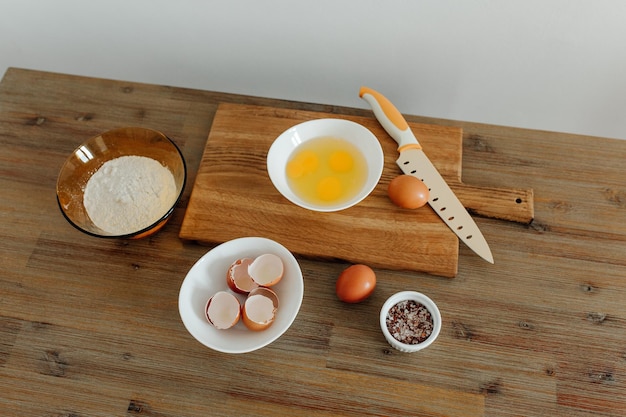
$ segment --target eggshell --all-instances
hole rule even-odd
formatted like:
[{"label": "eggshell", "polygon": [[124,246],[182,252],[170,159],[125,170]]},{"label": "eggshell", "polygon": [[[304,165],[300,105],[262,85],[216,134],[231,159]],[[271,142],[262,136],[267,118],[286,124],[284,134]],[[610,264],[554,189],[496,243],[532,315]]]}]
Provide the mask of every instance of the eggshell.
[{"label": "eggshell", "polygon": [[270,287],[278,283],[282,279],[284,271],[284,266],[281,258],[274,254],[268,253],[256,257],[252,263],[248,267],[248,273],[254,282],[260,286]]},{"label": "eggshell", "polygon": [[278,298],[275,292],[268,288],[262,287],[258,287],[250,292],[242,307],[242,319],[245,326],[249,329],[255,331],[261,331],[266,329],[271,326],[274,321],[278,306]]},{"label": "eggshell", "polygon": [[219,291],[210,298],[207,303],[205,309],[205,315],[208,321],[216,328],[222,330],[231,328],[239,321],[241,306],[237,298],[231,293],[224,291]]},{"label": "eggshell", "polygon": [[361,264],[355,264],[345,269],[339,276],[336,282],[336,294],[341,301],[348,303],[358,303],[368,298],[374,290],[376,285],[376,276],[373,270],[368,266]]},{"label": "eggshell", "polygon": [[248,269],[249,265],[253,262],[253,258],[241,258],[232,263],[229,268],[226,275],[227,284],[232,291],[242,294],[246,294],[259,285],[249,276]]},{"label": "eggshell", "polygon": [[388,196],[393,203],[402,208],[413,209],[419,208],[423,206],[428,202],[430,195],[428,187],[419,179],[411,175],[399,175],[392,180],[388,186]]}]

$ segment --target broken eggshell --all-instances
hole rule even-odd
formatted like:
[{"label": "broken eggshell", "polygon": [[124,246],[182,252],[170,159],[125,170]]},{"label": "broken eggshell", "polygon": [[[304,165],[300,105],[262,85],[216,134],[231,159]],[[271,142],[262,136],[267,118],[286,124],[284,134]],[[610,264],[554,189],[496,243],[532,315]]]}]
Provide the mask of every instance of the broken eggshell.
[{"label": "broken eggshell", "polygon": [[245,326],[249,329],[255,331],[259,331],[264,330],[271,326],[274,321],[279,304],[278,297],[275,292],[268,288],[263,287],[259,287],[252,290],[249,294],[242,307],[242,319]]},{"label": "broken eggshell", "polygon": [[233,262],[228,269],[226,277],[228,287],[233,291],[240,294],[246,294],[259,285],[249,276],[248,267],[253,263],[254,259],[252,258],[241,258]]},{"label": "broken eggshell", "polygon": [[207,302],[205,310],[205,314],[208,321],[216,328],[222,330],[231,328],[239,321],[241,314],[241,306],[238,299],[233,294],[226,291],[219,291],[210,298]]},{"label": "broken eggshell", "polygon": [[280,257],[271,253],[266,253],[255,258],[253,262],[248,267],[248,274],[254,282],[260,286],[269,287],[277,284],[282,279],[284,271],[284,266]]}]

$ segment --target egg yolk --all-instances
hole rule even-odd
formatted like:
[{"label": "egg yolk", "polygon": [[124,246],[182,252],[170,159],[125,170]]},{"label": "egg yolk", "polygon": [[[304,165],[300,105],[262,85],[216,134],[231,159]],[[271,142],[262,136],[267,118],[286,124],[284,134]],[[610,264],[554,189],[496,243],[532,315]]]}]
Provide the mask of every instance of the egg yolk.
[{"label": "egg yolk", "polygon": [[313,173],[317,168],[319,163],[319,159],[315,152],[311,151],[303,151],[287,164],[287,175],[292,178],[299,178],[305,175]]},{"label": "egg yolk", "polygon": [[325,201],[332,201],[338,199],[342,194],[342,184],[337,178],[333,177],[325,177],[318,183],[317,190],[317,194],[319,198]]},{"label": "egg yolk", "polygon": [[355,145],[344,139],[328,136],[323,136],[306,141],[300,145],[296,151],[288,159],[285,171],[289,188],[300,198],[310,203],[326,206],[346,201],[358,194],[367,178],[367,162],[364,156]]},{"label": "egg yolk", "polygon": [[329,162],[331,169],[337,172],[349,172],[353,167],[354,163],[352,155],[346,151],[340,150],[332,153],[329,158]]}]

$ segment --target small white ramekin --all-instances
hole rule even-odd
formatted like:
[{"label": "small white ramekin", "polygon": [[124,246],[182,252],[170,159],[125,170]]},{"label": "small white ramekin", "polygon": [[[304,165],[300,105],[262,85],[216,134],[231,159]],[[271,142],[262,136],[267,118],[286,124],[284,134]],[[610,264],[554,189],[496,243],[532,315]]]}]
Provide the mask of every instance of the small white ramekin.
[{"label": "small white ramekin", "polygon": [[[403,291],[395,294],[388,298],[381,308],[380,315],[380,325],[384,336],[388,343],[394,348],[400,351],[409,353],[421,350],[431,345],[439,335],[442,321],[440,312],[436,304],[428,297],[421,293],[413,291]],[[430,336],[423,342],[416,344],[406,344],[399,341],[392,336],[387,327],[386,322],[386,318],[389,311],[393,306],[400,302],[406,300],[413,300],[425,306],[431,314],[433,321],[433,330]]]}]

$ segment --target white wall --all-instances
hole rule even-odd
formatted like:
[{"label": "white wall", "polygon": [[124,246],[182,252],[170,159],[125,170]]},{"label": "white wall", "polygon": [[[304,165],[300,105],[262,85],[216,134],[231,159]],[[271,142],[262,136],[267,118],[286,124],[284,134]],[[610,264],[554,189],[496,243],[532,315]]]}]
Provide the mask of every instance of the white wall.
[{"label": "white wall", "polygon": [[403,113],[626,139],[626,1],[620,0],[378,0],[221,0],[0,0],[0,74],[11,66],[109,78],[367,108],[357,95],[360,85],[367,85],[387,95]]}]

